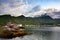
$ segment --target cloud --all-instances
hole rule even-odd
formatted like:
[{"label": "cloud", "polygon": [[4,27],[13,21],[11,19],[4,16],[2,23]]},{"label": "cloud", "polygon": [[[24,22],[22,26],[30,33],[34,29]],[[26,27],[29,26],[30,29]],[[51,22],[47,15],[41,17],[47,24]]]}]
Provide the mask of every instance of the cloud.
[{"label": "cloud", "polygon": [[28,7],[31,5],[28,4],[24,4],[23,6],[22,1],[22,0],[21,1],[13,0],[7,0],[3,1],[5,0],[0,0],[0,15],[10,14],[12,16],[18,16],[22,15],[26,12]]},{"label": "cloud", "polygon": [[[28,2],[26,1],[26,4],[24,4],[24,3],[22,4],[22,0],[21,1],[18,1],[18,0],[0,0],[0,15],[10,14],[11,16],[20,16],[21,15],[29,16],[29,17],[35,17],[35,16],[40,15],[47,13],[49,16],[56,18],[60,17],[59,15],[60,15],[60,13],[53,13],[53,11],[55,12],[55,9],[57,9],[60,10],[60,5],[59,4],[54,5],[54,4],[49,5],[41,7],[35,3],[35,5],[34,4],[33,5],[32,4],[28,4]],[[53,9],[53,10],[48,10],[48,9]],[[30,9],[32,9],[31,11]],[[50,12],[48,13],[48,12]],[[23,4],[24,4],[24,5]],[[32,6],[31,5],[32,5]],[[36,5],[37,5],[37,6]],[[32,8],[33,7],[33,8]],[[48,11],[47,10],[48,10]]]},{"label": "cloud", "polygon": [[60,2],[59,4],[51,4],[44,6],[42,6],[42,9],[48,9],[52,8],[55,9],[53,8],[60,10],[60,4],[59,6]]},{"label": "cloud", "polygon": [[40,16],[43,14],[45,14],[45,13],[53,18],[60,18],[60,11],[57,9],[52,8],[44,9],[41,8],[36,6],[37,7],[35,7],[31,10],[27,16],[34,17],[41,15]]},{"label": "cloud", "polygon": [[48,13],[48,15],[55,19],[56,18],[60,18],[60,11],[53,11],[55,12]]},{"label": "cloud", "polygon": [[36,5],[38,6],[34,6],[36,7],[32,8],[33,9],[28,12],[28,15],[25,16],[33,17],[43,14],[47,13],[39,7],[41,6]]},{"label": "cloud", "polygon": [[33,8],[31,9],[35,12],[40,10],[40,6],[38,5]]}]

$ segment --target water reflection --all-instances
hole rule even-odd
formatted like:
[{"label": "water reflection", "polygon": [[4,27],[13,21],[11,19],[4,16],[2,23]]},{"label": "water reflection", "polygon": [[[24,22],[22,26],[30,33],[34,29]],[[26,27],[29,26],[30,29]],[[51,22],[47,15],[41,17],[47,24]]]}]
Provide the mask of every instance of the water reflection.
[{"label": "water reflection", "polygon": [[[41,28],[38,30],[33,29],[35,30],[31,29],[27,30],[34,33],[31,35],[27,35],[22,38],[21,37],[17,37],[12,39],[0,39],[1,40],[60,40],[60,27],[51,27],[53,28],[49,27],[45,27],[47,28]],[[37,29],[37,28],[36,27],[36,29]]]}]

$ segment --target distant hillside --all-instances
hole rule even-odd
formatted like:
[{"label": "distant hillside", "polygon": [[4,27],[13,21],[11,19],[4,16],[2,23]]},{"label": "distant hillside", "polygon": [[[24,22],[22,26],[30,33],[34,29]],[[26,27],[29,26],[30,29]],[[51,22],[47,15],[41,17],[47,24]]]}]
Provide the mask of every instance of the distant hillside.
[{"label": "distant hillside", "polygon": [[51,25],[56,24],[54,25],[59,24],[60,24],[60,19],[54,19],[49,16],[50,15],[45,14],[38,17],[36,17],[34,18],[40,21],[40,24],[46,24],[49,25],[47,24]]},{"label": "distant hillside", "polygon": [[11,20],[12,20],[12,17],[9,15],[2,15],[4,16],[0,16],[0,24],[2,24],[6,23]]},{"label": "distant hillside", "polygon": [[30,18],[32,17],[26,17],[22,15],[17,17],[15,17],[8,15],[4,15],[0,16],[0,24],[8,24],[6,23],[10,22],[18,24],[21,24],[26,25],[24,24],[29,25],[39,25],[44,24],[51,25],[56,24],[54,25],[60,24],[60,19],[52,19],[49,15],[43,14],[45,15],[42,15],[38,17]]},{"label": "distant hillside", "polygon": [[35,24],[33,25],[37,24],[40,24],[39,21],[36,20],[32,18],[28,17],[26,17],[22,15],[18,17],[14,17],[9,15],[4,15],[0,16],[0,24],[6,24],[11,21],[12,23],[21,24],[25,25],[26,24]]}]

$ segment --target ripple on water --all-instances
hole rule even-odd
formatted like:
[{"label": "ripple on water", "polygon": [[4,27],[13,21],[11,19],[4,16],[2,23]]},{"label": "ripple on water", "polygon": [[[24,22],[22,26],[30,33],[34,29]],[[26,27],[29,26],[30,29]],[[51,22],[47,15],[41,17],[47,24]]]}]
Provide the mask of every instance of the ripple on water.
[{"label": "ripple on water", "polygon": [[1,40],[42,40],[41,36],[40,38],[35,35],[27,35],[25,36],[22,38],[23,37],[18,37],[11,39],[0,39]]}]

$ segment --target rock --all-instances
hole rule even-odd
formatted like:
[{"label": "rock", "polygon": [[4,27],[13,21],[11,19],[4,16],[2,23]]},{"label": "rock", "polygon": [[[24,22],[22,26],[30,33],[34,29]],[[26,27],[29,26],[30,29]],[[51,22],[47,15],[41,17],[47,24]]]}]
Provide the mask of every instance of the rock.
[{"label": "rock", "polygon": [[6,31],[4,31],[1,33],[0,34],[0,38],[5,38],[9,39],[22,36],[30,34],[33,34],[29,32],[28,32],[25,30],[20,30],[8,31],[4,30]]}]

